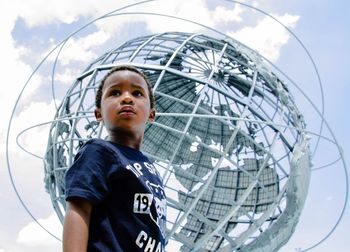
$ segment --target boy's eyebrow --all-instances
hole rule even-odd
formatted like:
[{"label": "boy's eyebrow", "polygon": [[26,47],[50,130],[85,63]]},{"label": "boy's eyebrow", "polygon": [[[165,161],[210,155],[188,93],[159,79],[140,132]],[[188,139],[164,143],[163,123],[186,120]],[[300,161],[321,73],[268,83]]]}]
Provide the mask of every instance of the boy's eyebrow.
[{"label": "boy's eyebrow", "polygon": [[132,82],[131,86],[134,87],[138,88],[145,89],[142,85],[137,84],[133,84]]},{"label": "boy's eyebrow", "polygon": [[[142,85],[131,83],[130,85],[134,88],[139,88],[145,90],[146,90]],[[109,86],[108,87],[107,89],[113,88],[117,86],[124,85],[126,84],[120,83],[116,83],[114,84],[113,84]]]}]

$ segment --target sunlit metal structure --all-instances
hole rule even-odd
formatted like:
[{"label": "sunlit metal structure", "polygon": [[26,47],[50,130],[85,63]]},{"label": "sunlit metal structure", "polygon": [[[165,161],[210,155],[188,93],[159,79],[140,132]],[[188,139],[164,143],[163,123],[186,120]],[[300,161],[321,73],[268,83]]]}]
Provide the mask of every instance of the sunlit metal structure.
[{"label": "sunlit metal structure", "polygon": [[276,251],[288,241],[298,221],[308,190],[310,175],[310,154],[304,120],[295,104],[286,84],[273,70],[271,65],[254,51],[230,38],[188,33],[170,32],[134,38],[107,52],[90,64],[74,82],[60,105],[51,127],[45,160],[46,189],[50,193],[53,205],[62,222],[65,213],[64,188],[64,176],[80,146],[91,137],[106,137],[104,126],[94,120],[94,98],[98,84],[111,67],[125,63],[138,67],[148,76],[153,86],[156,102],[157,116],[155,122],[147,126],[142,151],[155,162],[164,180],[168,202],[168,220],[167,227],[169,243],[181,243],[181,251]]}]

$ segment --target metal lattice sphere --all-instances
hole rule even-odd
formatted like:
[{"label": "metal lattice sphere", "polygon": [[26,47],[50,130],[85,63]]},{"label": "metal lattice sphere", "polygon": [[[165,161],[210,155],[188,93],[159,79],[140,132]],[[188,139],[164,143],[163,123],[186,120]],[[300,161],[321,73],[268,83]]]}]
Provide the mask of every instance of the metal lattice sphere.
[{"label": "metal lattice sphere", "polygon": [[94,99],[97,87],[103,76],[114,66],[125,63],[138,67],[148,76],[153,86],[156,102],[157,117],[155,122],[147,126],[142,151],[155,162],[164,180],[168,202],[168,217],[167,228],[169,244],[179,244],[181,251],[207,250],[212,251],[275,251],[287,242],[294,230],[306,197],[310,176],[310,153],[303,118],[296,106],[286,84],[270,70],[271,66],[255,52],[229,38],[215,38],[203,35],[183,33],[165,33],[135,38],[107,52],[90,64],[74,82],[59,108],[51,126],[48,146],[45,158],[46,186],[58,216],[63,221],[65,205],[64,176],[80,146],[91,137],[106,137],[105,127],[94,120]]}]

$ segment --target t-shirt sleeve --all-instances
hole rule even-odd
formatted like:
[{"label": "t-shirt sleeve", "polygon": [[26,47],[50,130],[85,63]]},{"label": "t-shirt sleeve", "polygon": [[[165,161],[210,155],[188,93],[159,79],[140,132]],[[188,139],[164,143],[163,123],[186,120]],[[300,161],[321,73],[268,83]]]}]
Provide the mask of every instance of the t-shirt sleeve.
[{"label": "t-shirt sleeve", "polygon": [[65,178],[65,196],[67,201],[74,197],[84,198],[91,203],[95,204],[102,200],[109,191],[108,182],[108,170],[112,164],[111,159],[112,155],[110,155],[109,150],[93,142],[87,142],[77,154],[72,165],[67,172]]}]

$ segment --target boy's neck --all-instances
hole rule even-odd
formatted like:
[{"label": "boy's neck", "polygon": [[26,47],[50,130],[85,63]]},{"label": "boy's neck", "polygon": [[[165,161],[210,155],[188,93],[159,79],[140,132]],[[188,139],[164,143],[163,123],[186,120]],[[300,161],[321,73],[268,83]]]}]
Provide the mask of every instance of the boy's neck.
[{"label": "boy's neck", "polygon": [[116,134],[110,133],[107,140],[120,145],[125,146],[138,150],[140,150],[142,139],[143,141],[143,135],[139,136],[136,136],[127,132],[124,132],[120,134]]}]

